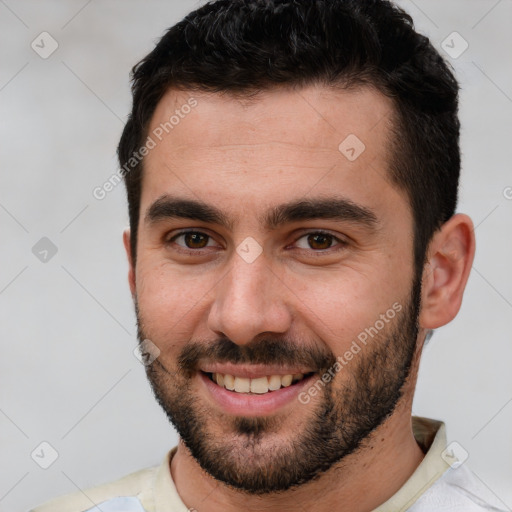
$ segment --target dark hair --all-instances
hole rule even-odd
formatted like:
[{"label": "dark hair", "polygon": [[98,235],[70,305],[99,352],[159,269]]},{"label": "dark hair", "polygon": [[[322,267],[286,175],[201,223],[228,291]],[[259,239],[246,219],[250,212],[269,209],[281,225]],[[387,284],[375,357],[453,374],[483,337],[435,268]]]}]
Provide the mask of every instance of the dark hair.
[{"label": "dark hair", "polygon": [[[168,30],[151,52],[132,69],[133,107],[117,149],[122,169],[146,141],[148,127],[157,104],[168,89],[225,93],[249,98],[261,91],[280,86],[297,87],[315,84],[346,88],[364,85],[373,87],[394,101],[389,179],[408,196],[414,222],[414,262],[417,273],[422,270],[428,245],[434,232],[455,213],[460,168],[458,104],[458,84],[448,66],[426,37],[415,32],[412,17],[387,0],[218,0],[208,2]],[[142,160],[124,175],[127,190],[133,258],[135,262],[141,191]]]}]

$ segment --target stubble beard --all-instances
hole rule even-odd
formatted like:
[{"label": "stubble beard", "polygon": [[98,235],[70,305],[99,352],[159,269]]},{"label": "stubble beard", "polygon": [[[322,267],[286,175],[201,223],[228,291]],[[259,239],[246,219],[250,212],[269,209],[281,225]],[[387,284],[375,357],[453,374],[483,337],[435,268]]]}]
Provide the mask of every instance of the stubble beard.
[{"label": "stubble beard", "polygon": [[[213,410],[197,392],[197,373],[192,370],[201,358],[207,355],[221,361],[288,364],[298,361],[315,361],[318,379],[335,365],[336,356],[325,348],[297,349],[303,345],[285,343],[275,337],[262,339],[260,343],[250,347],[237,345],[226,339],[216,341],[208,346],[194,341],[186,345],[175,362],[164,365],[161,357],[146,367],[147,376],[156,399],[177,431],[188,450],[204,471],[228,486],[251,495],[262,495],[285,491],[314,480],[360,448],[365,440],[392,414],[403,393],[403,388],[411,369],[417,341],[421,291],[421,280],[415,278],[408,301],[392,321],[368,342],[367,346],[336,374],[335,378],[323,387],[316,400],[305,405],[297,401],[296,410],[309,411],[298,421],[279,415],[261,417],[223,416]],[[146,339],[141,312],[136,308],[140,340]],[[158,346],[166,346],[159,340],[151,340]]]}]

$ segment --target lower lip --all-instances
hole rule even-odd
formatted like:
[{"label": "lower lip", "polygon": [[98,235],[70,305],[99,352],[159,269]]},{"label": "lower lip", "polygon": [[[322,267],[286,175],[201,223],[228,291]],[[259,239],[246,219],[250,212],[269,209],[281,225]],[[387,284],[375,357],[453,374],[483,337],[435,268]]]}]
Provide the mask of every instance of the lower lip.
[{"label": "lower lip", "polygon": [[262,416],[271,414],[276,412],[286,405],[294,401],[298,400],[298,395],[311,381],[315,376],[315,374],[296,382],[289,386],[263,394],[251,394],[239,393],[228,390],[216,384],[204,372],[199,372],[200,379],[215,403],[226,413],[241,416]]}]

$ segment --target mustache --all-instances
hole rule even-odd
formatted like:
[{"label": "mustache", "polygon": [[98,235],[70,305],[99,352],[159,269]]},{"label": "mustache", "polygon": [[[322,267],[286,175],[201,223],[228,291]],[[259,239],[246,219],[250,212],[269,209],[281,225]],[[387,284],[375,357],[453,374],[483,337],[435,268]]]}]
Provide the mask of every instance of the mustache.
[{"label": "mustache", "polygon": [[222,338],[212,342],[189,342],[180,352],[177,362],[180,369],[185,372],[193,372],[199,369],[201,362],[213,362],[239,364],[252,364],[294,366],[303,366],[315,371],[326,370],[334,365],[336,361],[335,355],[325,347],[313,347],[273,337],[266,337],[257,342],[245,345],[239,345],[226,338]]}]

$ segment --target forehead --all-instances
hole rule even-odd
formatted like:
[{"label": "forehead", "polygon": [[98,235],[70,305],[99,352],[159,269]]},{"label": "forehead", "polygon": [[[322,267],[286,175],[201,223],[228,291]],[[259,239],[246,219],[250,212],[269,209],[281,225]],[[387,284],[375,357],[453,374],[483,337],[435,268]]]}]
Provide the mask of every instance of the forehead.
[{"label": "forehead", "polygon": [[[228,93],[215,93],[169,90],[158,104],[150,124],[150,132],[172,118],[173,125],[163,136],[172,134],[174,149],[194,146],[235,144],[266,140],[271,143],[279,141],[314,148],[337,149],[341,137],[352,133],[363,138],[371,132],[372,139],[380,133],[391,118],[393,107],[391,100],[369,86],[346,90],[317,85],[296,89],[282,87],[261,91],[254,97],[236,97]],[[189,110],[191,98],[197,101],[197,106]],[[374,131],[378,124],[381,128]]]},{"label": "forehead", "polygon": [[236,98],[228,94],[169,90],[159,103],[151,120],[148,135],[154,139],[155,146],[145,158],[141,202],[142,209],[165,194],[177,194],[218,204],[228,212],[235,199],[241,205],[249,205],[256,197],[253,207],[274,205],[286,197],[329,194],[335,191],[362,204],[389,199],[385,194],[400,195],[388,181],[387,169],[390,157],[389,140],[393,106],[390,99],[371,88],[352,90],[335,90],[320,86],[311,86],[300,89],[278,88],[262,92],[249,100]]}]

